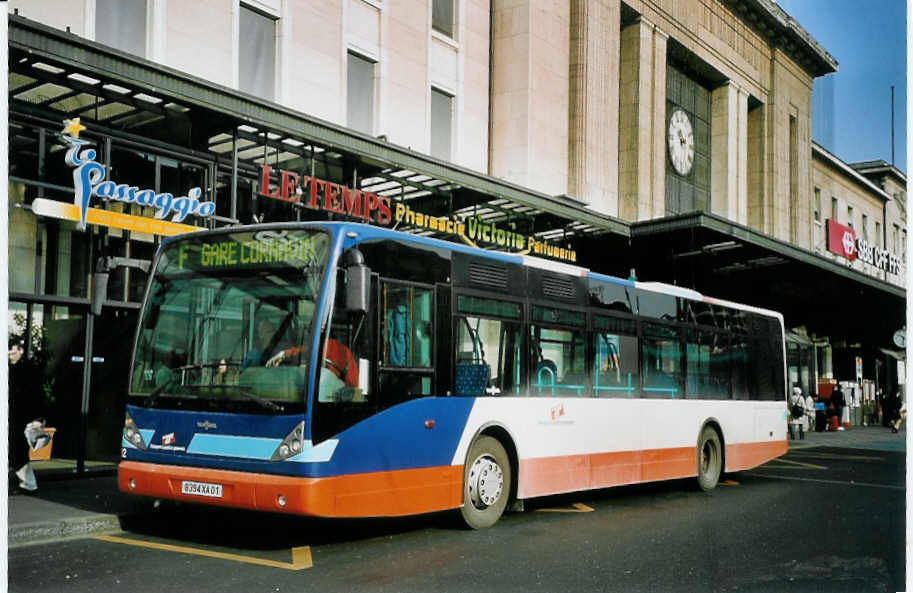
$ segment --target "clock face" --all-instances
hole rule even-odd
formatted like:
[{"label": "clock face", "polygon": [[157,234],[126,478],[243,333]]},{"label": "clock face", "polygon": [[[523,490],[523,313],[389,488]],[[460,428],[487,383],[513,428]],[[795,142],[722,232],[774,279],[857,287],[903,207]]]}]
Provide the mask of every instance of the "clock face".
[{"label": "clock face", "polygon": [[686,113],[680,109],[676,109],[670,118],[668,130],[668,142],[670,159],[676,172],[681,175],[687,175],[691,170],[694,159],[694,139],[692,125]]}]

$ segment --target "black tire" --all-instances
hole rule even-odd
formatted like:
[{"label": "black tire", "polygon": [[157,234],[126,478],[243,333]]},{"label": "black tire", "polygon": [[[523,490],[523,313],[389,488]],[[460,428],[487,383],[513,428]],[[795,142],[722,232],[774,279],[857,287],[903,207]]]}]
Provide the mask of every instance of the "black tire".
[{"label": "black tire", "polygon": [[702,491],[709,491],[717,487],[722,470],[722,447],[719,435],[713,427],[705,427],[700,436],[697,451],[697,484]]},{"label": "black tire", "polygon": [[492,437],[483,435],[478,437],[469,448],[464,468],[462,517],[468,527],[475,529],[483,529],[493,526],[503,513],[511,494],[511,469],[508,455],[499,441]]}]

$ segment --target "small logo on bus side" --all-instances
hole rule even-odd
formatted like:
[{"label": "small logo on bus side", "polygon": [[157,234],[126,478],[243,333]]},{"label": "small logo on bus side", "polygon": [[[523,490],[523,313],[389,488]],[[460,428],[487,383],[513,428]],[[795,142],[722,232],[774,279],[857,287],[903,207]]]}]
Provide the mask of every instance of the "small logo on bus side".
[{"label": "small logo on bus side", "polygon": [[556,420],[561,417],[565,415],[564,404],[562,403],[550,409],[550,415],[552,420]]},{"label": "small logo on bus side", "polygon": [[197,427],[204,430],[213,430],[217,428],[217,424],[216,424],[207,420],[205,421],[195,423]]}]

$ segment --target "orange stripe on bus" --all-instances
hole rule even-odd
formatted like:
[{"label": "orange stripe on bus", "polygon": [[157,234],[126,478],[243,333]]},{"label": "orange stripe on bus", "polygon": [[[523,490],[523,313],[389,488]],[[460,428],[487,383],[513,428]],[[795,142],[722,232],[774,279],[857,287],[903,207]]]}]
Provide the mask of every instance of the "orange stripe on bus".
[{"label": "orange stripe on bus", "polygon": [[784,440],[770,442],[735,444],[726,446],[726,461],[727,471],[738,471],[751,469],[787,453],[788,449],[788,442]]},{"label": "orange stripe on bus", "polygon": [[[520,461],[519,474],[518,497],[523,498],[654,481],[692,477],[697,475],[696,447],[687,447],[603,453],[528,459]],[[787,452],[787,445],[785,441],[726,445],[726,471],[734,471],[754,467]]]}]

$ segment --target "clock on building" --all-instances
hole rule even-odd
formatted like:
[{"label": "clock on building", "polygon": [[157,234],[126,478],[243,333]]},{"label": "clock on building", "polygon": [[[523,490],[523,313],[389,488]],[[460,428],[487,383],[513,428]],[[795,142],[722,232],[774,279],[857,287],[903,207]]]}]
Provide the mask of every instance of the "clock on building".
[{"label": "clock on building", "polygon": [[694,136],[691,122],[687,114],[682,109],[675,109],[670,118],[668,130],[668,142],[670,159],[675,170],[679,175],[687,175],[691,170],[694,160]]}]

